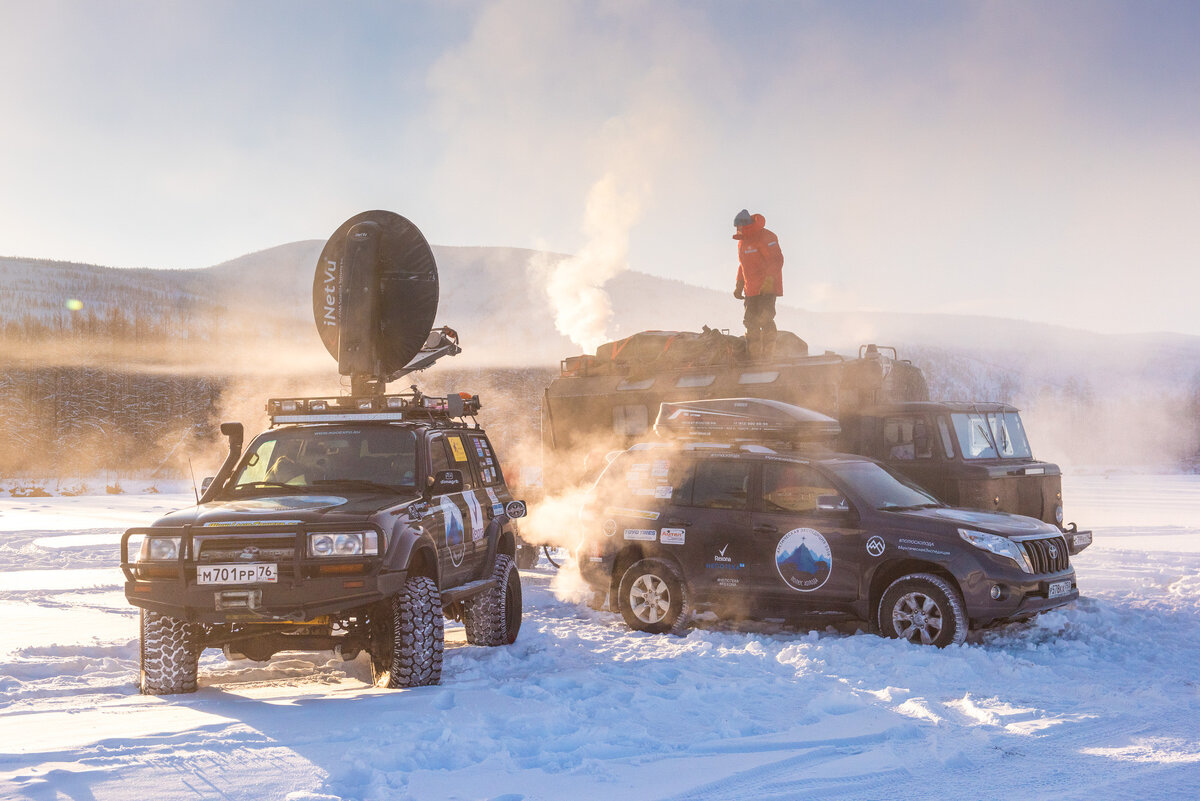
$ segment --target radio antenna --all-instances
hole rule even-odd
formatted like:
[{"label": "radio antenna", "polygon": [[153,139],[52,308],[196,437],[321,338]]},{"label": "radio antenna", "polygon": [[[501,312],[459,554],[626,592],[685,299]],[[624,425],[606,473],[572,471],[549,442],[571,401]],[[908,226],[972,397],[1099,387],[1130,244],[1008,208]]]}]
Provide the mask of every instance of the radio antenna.
[{"label": "radio antenna", "polygon": [[188,460],[189,470],[191,477],[195,497],[197,506],[200,504],[200,499],[195,479],[194,469],[189,455]]}]

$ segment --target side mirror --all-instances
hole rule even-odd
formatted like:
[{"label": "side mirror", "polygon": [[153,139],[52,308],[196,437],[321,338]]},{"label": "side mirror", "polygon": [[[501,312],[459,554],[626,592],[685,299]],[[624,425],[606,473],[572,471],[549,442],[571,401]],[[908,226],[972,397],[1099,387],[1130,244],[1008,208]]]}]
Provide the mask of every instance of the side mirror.
[{"label": "side mirror", "polygon": [[819,495],[817,499],[817,510],[825,512],[847,512],[851,510],[845,497],[837,494],[830,494],[828,495]]},{"label": "side mirror", "polygon": [[436,472],[433,477],[432,494],[437,495],[449,494],[462,492],[464,487],[463,474],[461,470],[453,469]]},{"label": "side mirror", "polygon": [[214,480],[214,476],[208,476],[203,479],[201,485],[201,493],[206,492]]}]

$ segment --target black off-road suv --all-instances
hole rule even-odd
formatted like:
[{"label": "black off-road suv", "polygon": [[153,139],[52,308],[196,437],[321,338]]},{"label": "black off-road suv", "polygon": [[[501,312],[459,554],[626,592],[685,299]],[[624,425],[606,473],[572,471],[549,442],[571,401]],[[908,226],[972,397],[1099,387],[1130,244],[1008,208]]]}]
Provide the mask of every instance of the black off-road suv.
[{"label": "black off-road suv", "polygon": [[584,537],[577,555],[584,577],[618,609],[631,629],[682,634],[694,609],[707,607],[727,616],[803,617],[808,614],[836,612],[867,622],[881,634],[939,646],[963,642],[969,628],[1006,620],[1024,619],[1075,600],[1079,595],[1063,531],[1031,517],[948,507],[909,480],[864,457],[832,453],[805,440],[827,440],[838,433],[836,420],[773,400],[723,399],[662,405],[655,430],[674,441],[636,445],[615,458],[603,473],[582,513]]},{"label": "black off-road suv", "polygon": [[492,646],[513,643],[521,623],[521,587],[515,563],[516,519],[526,514],[524,504],[510,495],[497,457],[484,431],[463,421],[478,410],[478,397],[432,398],[416,393],[359,397],[273,399],[268,404],[273,426],[242,451],[242,425],[223,424],[231,454],[196,506],[168,515],[149,528],[129,530],[121,540],[127,599],[141,610],[141,690],[149,695],[195,691],[198,655],[204,648],[223,648],[228,657],[266,660],[281,650],[332,650],[348,660],[367,650],[378,686],[407,687],[438,683],[442,670],[444,616],[463,621],[468,643]]}]

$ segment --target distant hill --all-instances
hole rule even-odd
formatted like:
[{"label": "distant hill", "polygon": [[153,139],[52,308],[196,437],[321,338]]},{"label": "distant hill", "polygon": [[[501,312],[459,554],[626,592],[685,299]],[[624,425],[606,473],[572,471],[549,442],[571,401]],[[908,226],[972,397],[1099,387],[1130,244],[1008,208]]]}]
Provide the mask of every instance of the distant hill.
[{"label": "distant hill", "polygon": [[[981,290],[978,316],[865,312],[817,313],[780,303],[777,323],[805,338],[813,352],[831,350],[851,356],[868,341],[893,346],[925,370],[934,398],[1011,401],[1025,408],[1030,426],[1044,428],[1042,453],[1064,460],[1070,450],[1082,461],[1196,459],[1200,397],[1200,337],[1171,334],[1106,335],[1087,330],[1103,322],[1065,318],[1061,326],[1001,317]],[[0,329],[8,361],[26,354],[35,364],[43,354],[21,336],[29,326],[43,325],[42,342],[90,317],[91,332],[119,331],[135,345],[103,355],[63,356],[89,364],[103,358],[151,361],[165,369],[248,375],[323,373],[333,367],[311,320],[311,276],[323,243],[313,239],[277,246],[204,269],[186,270],[121,269],[32,259],[0,258]],[[552,264],[567,257],[518,248],[433,247],[442,280],[438,322],[459,331],[465,353],[445,363],[459,370],[493,366],[550,366],[581,350],[557,331],[539,273],[530,266],[535,258]],[[698,330],[704,325],[741,332],[742,307],[729,293],[628,270],[607,283],[613,314],[608,330],[614,339],[647,329]],[[153,348],[154,338],[169,337],[169,347]],[[78,301],[79,310],[67,309],[67,300]]]}]

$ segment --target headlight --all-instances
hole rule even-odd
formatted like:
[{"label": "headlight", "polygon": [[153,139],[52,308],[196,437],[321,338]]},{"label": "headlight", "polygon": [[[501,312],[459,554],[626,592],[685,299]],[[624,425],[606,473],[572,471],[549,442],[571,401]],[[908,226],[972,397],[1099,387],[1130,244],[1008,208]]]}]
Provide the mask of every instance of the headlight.
[{"label": "headlight", "polygon": [[379,554],[379,537],[375,530],[354,532],[318,533],[309,535],[309,557],[319,557],[375,556]]},{"label": "headlight", "polygon": [[139,561],[165,561],[178,560],[181,537],[147,537],[143,542],[139,554]]},{"label": "headlight", "polygon": [[1032,574],[1034,572],[1032,566],[1020,545],[1002,536],[960,528],[958,532],[963,540],[978,548],[1009,559],[1018,565],[1024,572]]},{"label": "headlight", "polygon": [[1056,523],[1060,526],[1062,525],[1064,518],[1064,513],[1062,505],[1056,505],[1055,510],[1055,517]]}]

